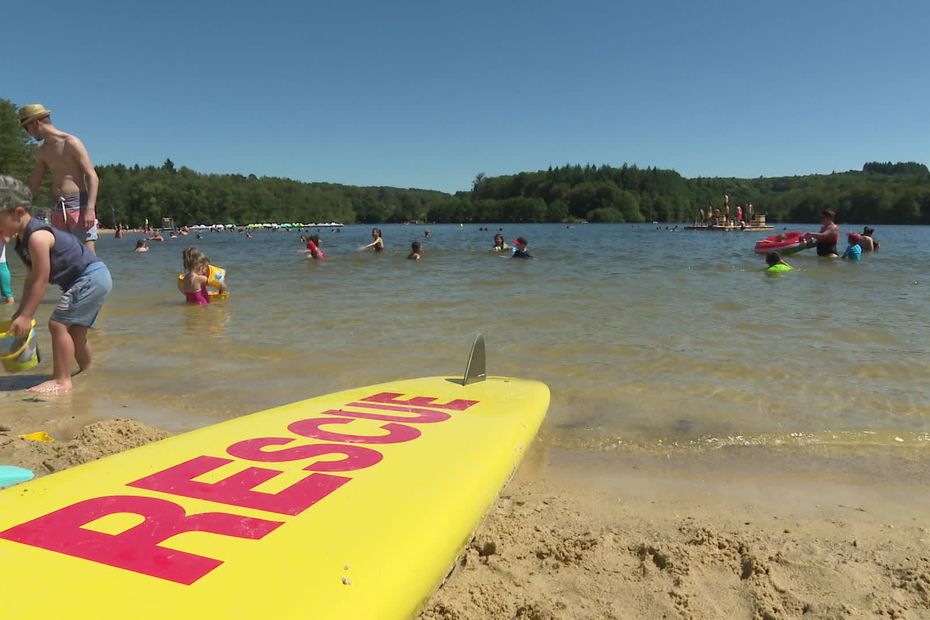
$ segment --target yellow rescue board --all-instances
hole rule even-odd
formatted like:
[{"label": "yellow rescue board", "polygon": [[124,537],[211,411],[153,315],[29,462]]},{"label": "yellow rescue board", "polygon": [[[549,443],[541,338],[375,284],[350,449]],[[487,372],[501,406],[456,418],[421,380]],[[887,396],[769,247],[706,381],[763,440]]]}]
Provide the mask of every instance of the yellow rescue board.
[{"label": "yellow rescue board", "polygon": [[0,491],[0,591],[5,619],[199,618],[391,619],[413,617],[444,578],[536,434],[549,405],[549,388],[535,381],[497,377],[464,386],[461,378],[437,377],[395,382],[332,394],[268,410],[181,435]]}]

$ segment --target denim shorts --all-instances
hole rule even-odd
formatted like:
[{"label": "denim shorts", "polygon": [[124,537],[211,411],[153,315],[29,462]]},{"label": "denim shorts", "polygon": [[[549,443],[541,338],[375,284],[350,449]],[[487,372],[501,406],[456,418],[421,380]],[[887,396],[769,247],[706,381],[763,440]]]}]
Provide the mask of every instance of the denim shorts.
[{"label": "denim shorts", "polygon": [[94,327],[100,310],[107,297],[112,289],[112,280],[109,270],[103,262],[96,262],[87,266],[84,271],[62,295],[51,317],[52,320],[68,325],[77,325],[89,327]]}]

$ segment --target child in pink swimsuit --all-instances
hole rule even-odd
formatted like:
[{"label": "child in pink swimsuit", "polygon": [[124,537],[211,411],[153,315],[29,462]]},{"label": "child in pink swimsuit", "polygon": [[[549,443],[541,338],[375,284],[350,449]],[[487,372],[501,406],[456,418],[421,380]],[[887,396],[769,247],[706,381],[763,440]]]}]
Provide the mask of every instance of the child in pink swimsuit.
[{"label": "child in pink swimsuit", "polygon": [[209,304],[209,295],[206,287],[209,271],[209,261],[205,255],[193,245],[182,251],[182,256],[185,272],[183,279],[179,279],[178,284],[179,290],[185,294],[186,302],[199,305]]}]

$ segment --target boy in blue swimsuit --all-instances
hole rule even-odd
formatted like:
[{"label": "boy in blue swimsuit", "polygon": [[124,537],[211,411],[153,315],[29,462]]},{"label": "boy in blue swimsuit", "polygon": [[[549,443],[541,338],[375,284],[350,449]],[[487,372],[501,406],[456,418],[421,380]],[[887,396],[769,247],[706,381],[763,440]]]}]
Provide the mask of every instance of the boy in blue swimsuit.
[{"label": "boy in blue swimsuit", "polygon": [[88,329],[95,325],[100,310],[112,287],[111,276],[105,264],[73,234],[54,228],[31,216],[28,210],[32,199],[31,193],[25,185],[8,176],[0,176],[0,233],[10,238],[16,237],[15,250],[27,267],[28,271],[19,308],[14,314],[9,330],[14,336],[21,337],[29,334],[35,313],[44,296],[48,283],[60,285],[62,294],[49,321],[53,353],[53,378],[28,390],[42,393],[65,392],[72,390],[72,365],[76,361],[80,372],[87,370],[91,362],[91,353],[87,338]]},{"label": "boy in blue swimsuit", "polygon": [[847,259],[855,261],[861,261],[862,249],[859,244],[861,239],[860,235],[856,233],[850,233],[848,236],[848,245],[842,256],[843,259]]}]

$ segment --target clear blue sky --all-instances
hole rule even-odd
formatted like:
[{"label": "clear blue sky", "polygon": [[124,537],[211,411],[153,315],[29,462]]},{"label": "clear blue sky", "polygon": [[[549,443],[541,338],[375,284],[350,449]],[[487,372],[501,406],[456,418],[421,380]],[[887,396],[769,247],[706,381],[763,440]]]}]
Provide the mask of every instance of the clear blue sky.
[{"label": "clear blue sky", "polygon": [[672,167],[686,176],[773,176],[859,169],[868,160],[930,162],[930,1],[911,1],[597,1],[263,1],[168,0],[152,2],[52,1],[7,6],[0,43],[0,96],[19,105],[39,101],[52,110],[56,126],[82,137],[95,163],[160,164],[167,158],[201,172],[233,172],[342,183],[455,190],[468,189],[477,172],[499,175],[569,163]]}]

